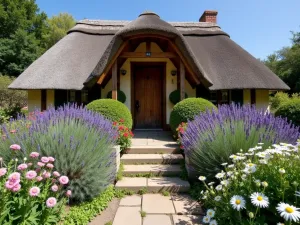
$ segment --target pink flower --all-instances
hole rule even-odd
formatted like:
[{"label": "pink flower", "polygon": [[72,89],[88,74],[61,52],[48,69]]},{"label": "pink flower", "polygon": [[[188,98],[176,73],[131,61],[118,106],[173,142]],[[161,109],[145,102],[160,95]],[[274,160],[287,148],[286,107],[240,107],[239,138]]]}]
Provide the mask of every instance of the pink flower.
[{"label": "pink flower", "polygon": [[19,183],[17,184],[11,189],[13,192],[17,192],[21,189],[21,185]]},{"label": "pink flower", "polygon": [[30,166],[34,165],[31,163],[26,164],[29,166]]},{"label": "pink flower", "polygon": [[39,182],[43,180],[44,179],[40,176],[39,176],[35,178],[37,179],[36,180]]},{"label": "pink flower", "polygon": [[55,158],[54,158],[50,156],[51,157],[48,157],[49,162],[54,162],[55,160]]},{"label": "pink flower", "polygon": [[60,175],[60,173],[56,171],[54,171],[53,174],[55,177],[59,177]]},{"label": "pink flower", "polygon": [[38,158],[39,157],[39,153],[37,152],[32,152],[31,154],[30,152],[30,157],[33,158]]},{"label": "pink flower", "polygon": [[57,185],[53,185],[51,188],[51,189],[53,192],[57,192],[58,190],[58,186]]},{"label": "pink flower", "polygon": [[10,146],[10,149],[14,151],[17,151],[21,149],[20,145],[14,144]]},{"label": "pink flower", "polygon": [[20,173],[16,172],[15,172],[11,174],[10,174],[8,178],[10,182],[11,181],[15,181],[20,180]]},{"label": "pink flower", "polygon": [[48,163],[49,161],[48,157],[41,157],[41,161],[44,163]]},{"label": "pink flower", "polygon": [[0,177],[4,176],[7,172],[7,169],[5,168],[0,168]]},{"label": "pink flower", "polygon": [[22,171],[23,170],[27,169],[28,165],[27,167],[27,164],[23,163],[24,164],[20,164],[17,168],[17,169]]},{"label": "pink flower", "polygon": [[52,197],[51,197],[47,199],[46,204],[48,208],[51,208],[55,206],[57,202],[56,198]]},{"label": "pink flower", "polygon": [[50,178],[51,177],[51,173],[49,172],[44,171],[42,175],[43,175],[44,178]]},{"label": "pink flower", "polygon": [[5,183],[5,187],[10,190],[12,190],[14,187],[15,186],[19,184],[20,180],[11,181],[9,180]]},{"label": "pink flower", "polygon": [[66,184],[69,182],[69,178],[66,176],[61,176],[59,179],[59,181],[60,183],[65,185]]},{"label": "pink flower", "polygon": [[72,195],[72,191],[71,190],[67,190],[66,195],[68,197],[70,197]]},{"label": "pink flower", "polygon": [[46,165],[44,163],[40,162],[39,162],[36,164],[40,167],[44,167]]},{"label": "pink flower", "polygon": [[30,180],[34,179],[37,175],[37,173],[35,171],[31,170],[27,172],[25,176],[26,178]]},{"label": "pink flower", "polygon": [[50,163],[49,163],[45,166],[52,169],[53,167],[54,169],[54,165]]},{"label": "pink flower", "polygon": [[40,192],[40,188],[39,188],[35,186],[35,187],[30,188],[29,193],[30,196],[38,196]]}]

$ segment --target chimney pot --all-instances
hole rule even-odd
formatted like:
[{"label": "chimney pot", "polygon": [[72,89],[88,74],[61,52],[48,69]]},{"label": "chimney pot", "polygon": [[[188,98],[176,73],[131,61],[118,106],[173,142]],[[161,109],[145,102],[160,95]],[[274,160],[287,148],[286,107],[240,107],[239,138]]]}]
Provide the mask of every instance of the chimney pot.
[{"label": "chimney pot", "polygon": [[201,17],[200,16],[199,22],[206,22],[217,23],[217,17],[218,11],[210,10],[205,10]]}]

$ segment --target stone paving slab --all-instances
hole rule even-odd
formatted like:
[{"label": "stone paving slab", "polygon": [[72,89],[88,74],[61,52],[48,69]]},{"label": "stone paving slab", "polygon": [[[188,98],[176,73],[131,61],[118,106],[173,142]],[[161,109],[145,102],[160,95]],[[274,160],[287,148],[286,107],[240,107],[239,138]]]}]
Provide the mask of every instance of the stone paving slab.
[{"label": "stone paving slab", "polygon": [[167,145],[149,146],[137,145],[133,145],[126,151],[128,155],[129,154],[178,154],[180,153],[180,149],[177,144],[173,144],[175,145]]},{"label": "stone paving slab", "polygon": [[142,218],[140,214],[141,208],[139,207],[119,207],[114,219],[113,224],[114,225],[123,225],[127,224],[134,225],[141,225],[142,223]]},{"label": "stone paving slab", "polygon": [[134,195],[130,196],[127,196],[121,199],[120,204],[120,206],[141,206],[142,197],[139,195]]},{"label": "stone paving slab", "polygon": [[200,204],[196,201],[192,199],[189,195],[173,195],[172,197],[173,203],[175,207],[176,214],[181,215],[188,215],[186,214],[193,215],[198,215],[203,214]]},{"label": "stone paving slab", "polygon": [[201,222],[201,218],[197,216],[189,215],[173,215],[173,219],[174,225],[199,225],[203,224]]},{"label": "stone paving slab", "polygon": [[115,186],[118,189],[128,189],[134,191],[138,191],[143,188],[146,187],[147,187],[147,178],[135,178],[123,177],[122,180],[118,181]]},{"label": "stone paving slab", "polygon": [[172,225],[171,219],[169,215],[146,215],[146,216],[143,221],[143,225]]},{"label": "stone paving slab", "polygon": [[124,154],[121,159],[121,161],[124,165],[137,164],[177,164],[183,161],[183,156],[180,154]]},{"label": "stone paving slab", "polygon": [[127,175],[146,174],[151,173],[154,175],[177,175],[181,173],[182,169],[180,165],[171,165],[151,164],[145,164],[143,165],[124,165],[123,175]]},{"label": "stone paving slab", "polygon": [[151,178],[148,178],[148,191],[154,192],[158,192],[167,191],[174,193],[175,192],[185,192],[189,191],[190,187],[190,186],[189,182],[176,177],[155,177]]},{"label": "stone paving slab", "polygon": [[175,210],[173,205],[172,198],[169,196],[164,196],[160,194],[144,194],[142,200],[142,210],[146,212],[148,214],[150,213],[155,214],[175,214]]}]

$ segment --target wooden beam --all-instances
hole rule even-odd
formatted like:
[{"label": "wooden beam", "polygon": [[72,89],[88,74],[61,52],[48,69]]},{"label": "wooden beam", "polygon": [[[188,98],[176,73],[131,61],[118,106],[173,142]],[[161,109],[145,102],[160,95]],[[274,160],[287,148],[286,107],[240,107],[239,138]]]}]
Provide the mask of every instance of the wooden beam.
[{"label": "wooden beam", "polygon": [[150,41],[146,41],[146,52],[151,52],[151,42]]},{"label": "wooden beam", "polygon": [[115,62],[120,54],[128,43],[128,41],[125,41],[121,46],[113,57],[108,63],[108,64],[104,70],[97,83],[100,84],[102,84],[103,81],[107,75],[109,71],[112,67]]},{"label": "wooden beam", "polygon": [[174,58],[177,56],[174,53],[170,52],[152,52],[150,56],[148,56],[147,57],[146,52],[122,52],[119,57],[122,58]]},{"label": "wooden beam", "polygon": [[118,77],[117,79],[118,75],[116,74],[118,74],[118,70],[117,61],[115,61],[114,65],[113,63],[112,72],[112,99],[118,100],[117,99],[117,93]]},{"label": "wooden beam", "polygon": [[180,100],[183,100],[185,97],[185,68],[184,64],[182,60],[180,60]]}]

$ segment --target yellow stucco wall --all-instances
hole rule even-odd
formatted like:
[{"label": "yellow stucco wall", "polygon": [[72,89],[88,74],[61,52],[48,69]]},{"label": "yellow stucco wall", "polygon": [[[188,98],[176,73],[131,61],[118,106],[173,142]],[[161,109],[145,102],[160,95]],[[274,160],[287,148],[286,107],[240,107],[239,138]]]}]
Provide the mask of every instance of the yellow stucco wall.
[{"label": "yellow stucco wall", "polygon": [[[168,125],[171,111],[172,111],[173,105],[169,100],[169,94],[173,91],[177,89],[177,77],[171,75],[171,71],[177,69],[174,65],[169,59],[157,58],[128,58],[120,68],[127,70],[126,76],[120,75],[120,88],[126,95],[126,100],[125,104],[131,111],[131,62],[166,62],[166,122]],[[185,82],[185,90],[189,97],[196,97],[196,89],[193,89],[187,80]],[[101,90],[101,94],[102,98],[106,98],[107,94],[112,88],[111,79],[107,84],[104,89]],[[152,42],[151,45],[151,52],[162,52],[162,51],[157,44]],[[146,42],[140,44],[136,50],[136,52],[146,52]]]},{"label": "yellow stucco wall", "polygon": [[[256,105],[257,109],[269,110],[269,90],[256,90],[255,95],[256,93]],[[251,104],[251,96],[250,91],[249,89],[245,89],[244,92],[244,104]]]},{"label": "yellow stucco wall", "polygon": [[251,97],[250,90],[249,89],[245,89],[244,91],[243,89],[243,104],[251,104]]},{"label": "yellow stucco wall", "polygon": [[[28,108],[29,112],[31,112],[35,110],[41,110],[41,90],[28,90]],[[54,90],[47,90],[47,103],[46,101],[47,108],[54,106]]]}]

